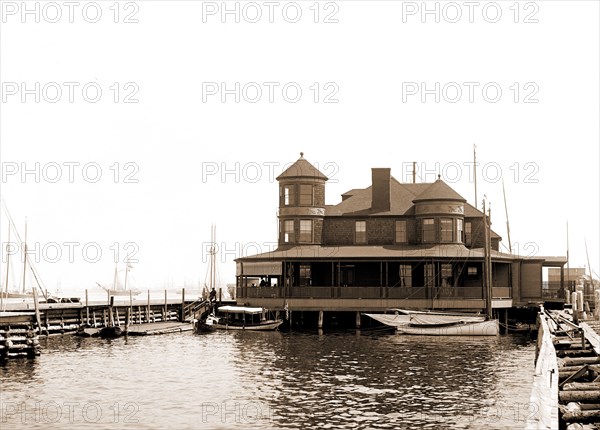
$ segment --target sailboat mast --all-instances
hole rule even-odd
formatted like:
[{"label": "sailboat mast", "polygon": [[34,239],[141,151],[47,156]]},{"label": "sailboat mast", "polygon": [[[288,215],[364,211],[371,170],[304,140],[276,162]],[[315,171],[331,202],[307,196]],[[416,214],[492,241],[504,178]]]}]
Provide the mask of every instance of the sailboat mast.
[{"label": "sailboat mast", "polygon": [[486,214],[486,209],[485,198],[483,201],[483,217],[484,239],[484,252],[483,277],[484,291],[486,303],[486,312],[490,320],[492,316],[491,293],[490,283],[491,277],[491,273],[490,255],[491,251],[489,234],[488,225],[488,218]]},{"label": "sailboat mast", "polygon": [[488,273],[488,304],[487,302],[488,310],[488,315],[491,320],[492,316],[492,297],[493,277],[492,268],[491,245],[491,202],[488,207],[487,227],[487,233],[488,241],[487,245],[488,267],[487,275]]},{"label": "sailboat mast", "polygon": [[113,290],[116,290],[117,288],[117,267],[118,263],[115,264],[115,269],[113,283]]},{"label": "sailboat mast", "polygon": [[129,262],[126,262],[125,278],[124,281],[124,290],[127,290],[127,283],[129,268]]},{"label": "sailboat mast", "polygon": [[23,255],[23,269],[22,288],[22,292],[25,293],[26,287],[26,278],[27,256],[27,218],[25,218],[25,230],[24,234]]},{"label": "sailboat mast", "polygon": [[216,226],[213,224],[211,227],[211,261],[210,265],[211,273],[211,289],[216,287],[216,273],[215,266],[216,260],[215,262],[216,256]]},{"label": "sailboat mast", "polygon": [[475,206],[477,206],[478,199],[477,194],[477,184],[476,165],[476,146],[477,145],[473,144],[473,173],[474,181],[475,201]]},{"label": "sailboat mast", "polygon": [[2,304],[0,307],[1,308],[3,312],[5,308],[4,305],[4,298],[8,298],[8,290],[9,274],[9,270],[10,254],[8,249],[10,242],[10,223],[8,226],[8,235],[5,250],[6,248],[6,257],[7,259],[6,264],[5,285],[5,289],[4,287],[5,292],[4,295],[0,293],[0,300],[2,300]]},{"label": "sailboat mast", "polygon": [[570,284],[570,280],[571,274],[570,276],[569,259],[569,230],[568,221],[567,219],[566,228],[566,233],[567,249],[566,253],[567,261],[566,263],[567,267],[567,287],[568,285],[567,291],[571,292]]},{"label": "sailboat mast", "polygon": [[509,247],[509,251],[512,255],[512,247],[510,235],[510,230],[508,214],[505,190],[504,181],[502,178],[503,195],[504,199],[505,213],[506,218],[507,236]]},{"label": "sailboat mast", "polygon": [[592,286],[592,290],[594,290],[594,283],[592,275],[592,271],[590,263],[587,245],[586,239],[584,237],[584,241],[586,252],[586,256],[588,265],[588,269],[590,278],[590,281]]}]

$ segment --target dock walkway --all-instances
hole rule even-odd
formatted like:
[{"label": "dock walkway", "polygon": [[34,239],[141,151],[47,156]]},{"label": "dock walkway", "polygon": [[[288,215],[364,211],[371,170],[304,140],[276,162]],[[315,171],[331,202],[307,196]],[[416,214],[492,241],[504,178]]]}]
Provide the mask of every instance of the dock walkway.
[{"label": "dock walkway", "polygon": [[536,411],[528,421],[526,429],[600,429],[600,321],[587,321],[575,324],[571,315],[566,311],[546,311],[542,308],[538,316],[539,327],[536,360],[536,367],[531,397],[531,402]]}]

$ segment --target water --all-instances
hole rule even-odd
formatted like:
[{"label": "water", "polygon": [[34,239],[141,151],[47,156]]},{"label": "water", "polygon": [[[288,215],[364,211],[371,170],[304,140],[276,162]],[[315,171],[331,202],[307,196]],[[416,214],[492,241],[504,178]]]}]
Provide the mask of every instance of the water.
[{"label": "water", "polygon": [[523,428],[526,417],[533,412],[529,406],[535,345],[526,338],[511,336],[488,338],[449,338],[400,336],[393,334],[357,334],[352,331],[321,335],[297,333],[218,332],[202,335],[189,333],[108,340],[64,336],[42,340],[42,355],[33,361],[16,360],[1,366],[1,428],[54,429],[72,428],[189,429],[263,429],[325,428],[338,429],[376,428],[389,429],[508,429]]}]

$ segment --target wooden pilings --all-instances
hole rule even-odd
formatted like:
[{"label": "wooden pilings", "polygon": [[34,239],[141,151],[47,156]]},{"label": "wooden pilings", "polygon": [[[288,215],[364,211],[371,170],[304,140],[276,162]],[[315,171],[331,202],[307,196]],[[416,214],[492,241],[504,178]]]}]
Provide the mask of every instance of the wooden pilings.
[{"label": "wooden pilings", "polygon": [[[598,334],[592,326],[585,321],[578,325],[572,322],[570,315],[563,311],[547,312],[541,310],[539,319],[541,323],[538,338],[538,349],[537,360],[538,364],[555,360],[557,364],[556,368],[539,374],[539,379],[552,381],[552,388],[558,386],[556,394],[547,398],[542,402],[534,402],[536,388],[532,394],[532,401],[538,410],[535,419],[528,420],[528,428],[540,428],[545,425],[549,428],[584,428],[578,426],[589,423],[600,423],[600,344]],[[579,294],[573,294],[573,319],[584,318],[583,301]],[[554,421],[554,411],[558,411],[557,417],[559,422]],[[549,389],[539,386],[544,389],[543,393],[547,394]],[[538,375],[536,366],[536,380]],[[544,338],[543,344],[539,343]]]},{"label": "wooden pilings", "polygon": [[33,358],[40,353],[37,331],[35,327],[36,321],[35,313],[27,312],[0,312],[0,362],[10,358],[23,357]]}]

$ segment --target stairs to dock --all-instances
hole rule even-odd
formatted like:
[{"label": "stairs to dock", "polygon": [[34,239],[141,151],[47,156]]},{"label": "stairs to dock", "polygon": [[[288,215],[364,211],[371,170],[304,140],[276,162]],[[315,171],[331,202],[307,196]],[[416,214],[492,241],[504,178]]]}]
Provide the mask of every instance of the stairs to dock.
[{"label": "stairs to dock", "polygon": [[201,319],[205,317],[210,311],[212,306],[210,302],[206,299],[201,298],[187,305],[183,309],[183,321],[190,322],[194,320]]}]

